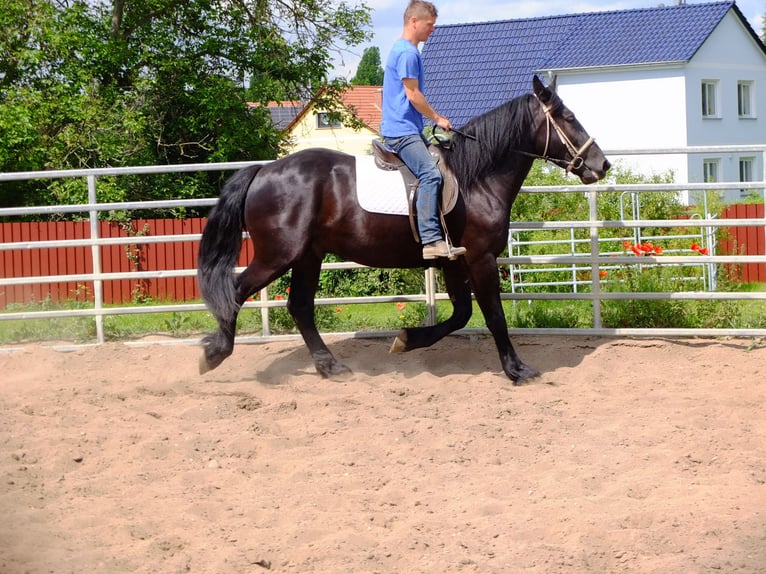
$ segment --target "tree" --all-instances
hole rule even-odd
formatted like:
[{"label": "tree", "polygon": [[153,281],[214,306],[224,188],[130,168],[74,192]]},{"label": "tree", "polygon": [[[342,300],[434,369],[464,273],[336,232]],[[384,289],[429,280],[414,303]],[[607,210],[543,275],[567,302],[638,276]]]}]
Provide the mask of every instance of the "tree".
[{"label": "tree", "polygon": [[[355,46],[368,39],[370,18],[367,6],[352,7],[343,2],[318,3],[313,0],[126,0],[3,0],[0,28],[0,171],[9,171],[206,162],[275,158],[282,143],[264,106],[247,109],[246,100],[267,103],[275,94],[292,99],[307,99],[323,85],[340,88],[346,81],[328,78],[333,63],[332,54],[340,45]],[[221,175],[210,173],[198,179],[169,175],[144,184],[137,181],[116,181],[109,189],[109,200],[150,199],[212,195]],[[46,194],[52,203],[85,196],[84,184],[73,182],[53,184],[38,182],[0,188],[0,205],[41,202]],[[250,82],[251,78],[268,78],[267,82]]]},{"label": "tree", "polygon": [[380,52],[378,47],[365,48],[355,75],[351,80],[351,85],[358,85],[377,86],[382,85],[384,72],[381,66]]}]

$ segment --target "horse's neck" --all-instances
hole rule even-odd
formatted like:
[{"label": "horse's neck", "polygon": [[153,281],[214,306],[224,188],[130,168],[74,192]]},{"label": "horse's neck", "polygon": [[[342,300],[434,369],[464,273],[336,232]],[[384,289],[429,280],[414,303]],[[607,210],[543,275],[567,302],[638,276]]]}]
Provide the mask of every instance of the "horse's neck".
[{"label": "horse's neck", "polygon": [[492,178],[495,182],[490,187],[494,195],[501,201],[508,204],[508,210],[531,169],[534,160],[530,158],[519,156],[517,160],[499,167]]}]

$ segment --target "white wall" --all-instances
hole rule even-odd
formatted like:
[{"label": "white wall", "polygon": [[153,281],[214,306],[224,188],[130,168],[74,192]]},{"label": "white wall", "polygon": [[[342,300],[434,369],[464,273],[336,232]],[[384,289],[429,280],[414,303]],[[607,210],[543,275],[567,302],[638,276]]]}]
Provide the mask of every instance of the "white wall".
[{"label": "white wall", "polygon": [[[698,145],[762,144],[766,139],[766,56],[759,49],[734,14],[730,11],[691,60],[686,67],[688,131],[688,145]],[[702,79],[714,79],[720,81],[721,118],[703,119],[701,115],[701,83]],[[739,119],[737,111],[737,80],[755,81],[756,119]]]},{"label": "white wall", "polygon": [[[635,68],[593,72],[560,72],[558,78],[559,93],[567,106],[573,111],[590,135],[595,137],[600,147],[605,150],[662,148],[686,146],[685,85],[682,66],[668,66],[661,68]],[[659,174],[671,171],[680,179],[686,176],[686,162],[683,156],[622,156],[610,153],[609,159],[646,175]]]},{"label": "white wall", "polygon": [[[737,17],[730,11],[689,63],[686,68],[688,135],[688,145],[714,145],[761,144],[766,143],[766,58]],[[754,177],[758,180],[763,173],[763,155],[733,152],[732,154],[698,154],[689,156],[689,182],[703,182],[703,161],[707,159],[719,160],[719,181],[739,181],[739,161],[741,157],[752,157],[754,161]],[[719,92],[720,118],[703,118],[701,112],[701,83],[703,79],[719,81]],[[739,80],[754,81],[754,118],[738,118],[737,85]],[[737,189],[725,192],[724,201],[737,201],[741,198]]]}]

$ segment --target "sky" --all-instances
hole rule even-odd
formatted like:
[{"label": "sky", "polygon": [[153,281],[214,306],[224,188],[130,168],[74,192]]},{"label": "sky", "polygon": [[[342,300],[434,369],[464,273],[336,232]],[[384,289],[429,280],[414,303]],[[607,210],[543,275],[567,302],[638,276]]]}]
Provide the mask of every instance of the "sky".
[{"label": "sky", "polygon": [[[492,21],[590,12],[646,8],[661,5],[671,5],[675,0],[658,1],[646,0],[528,0],[520,1],[498,0],[432,0],[440,13],[436,25]],[[365,0],[365,4],[371,8],[373,40],[353,49],[353,54],[344,54],[336,66],[336,72],[350,79],[355,73],[360,57],[366,47],[377,46],[380,50],[382,64],[384,64],[391,47],[401,34],[403,12],[409,0]],[[766,0],[737,0],[736,4],[756,33],[760,36],[763,28],[763,17],[766,13]],[[686,0],[688,4],[699,3],[698,0]]]}]

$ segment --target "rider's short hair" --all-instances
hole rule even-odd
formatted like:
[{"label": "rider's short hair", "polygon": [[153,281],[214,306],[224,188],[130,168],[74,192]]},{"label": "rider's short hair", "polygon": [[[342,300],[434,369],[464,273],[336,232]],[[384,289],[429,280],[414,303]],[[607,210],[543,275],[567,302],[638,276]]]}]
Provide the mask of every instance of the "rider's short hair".
[{"label": "rider's short hair", "polygon": [[417,19],[423,19],[429,17],[438,18],[438,10],[434,4],[426,0],[411,0],[404,13],[404,21],[405,25],[413,16]]}]

